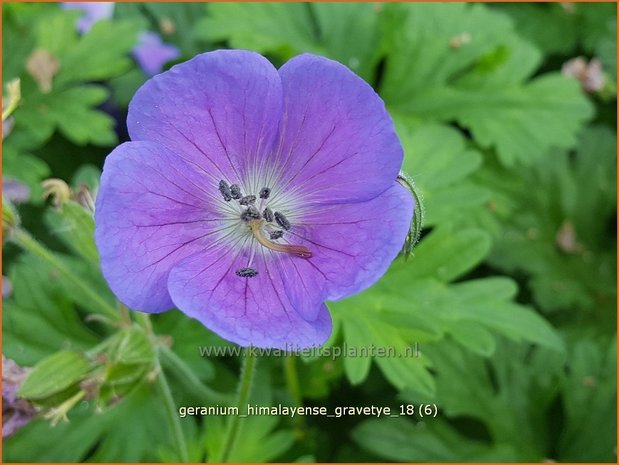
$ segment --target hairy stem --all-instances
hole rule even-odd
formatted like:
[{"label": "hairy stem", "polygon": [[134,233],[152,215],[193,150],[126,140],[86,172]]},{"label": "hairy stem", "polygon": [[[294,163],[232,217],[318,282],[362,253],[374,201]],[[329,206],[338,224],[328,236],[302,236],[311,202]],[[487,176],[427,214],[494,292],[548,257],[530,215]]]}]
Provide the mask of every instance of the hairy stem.
[{"label": "hairy stem", "polygon": [[284,357],[284,367],[286,382],[288,389],[295,406],[302,406],[303,402],[299,381],[296,366],[296,356],[292,355]]},{"label": "hairy stem", "polygon": [[[251,390],[257,357],[247,351],[244,359],[239,382],[238,399],[237,403],[239,414],[244,411],[245,405],[247,404]],[[228,462],[231,453],[237,439],[240,425],[240,416],[236,415],[231,417],[224,443],[223,451],[221,457],[221,462],[224,463]]]},{"label": "hairy stem", "polygon": [[228,395],[218,392],[204,385],[200,379],[196,376],[191,368],[172,350],[166,346],[160,346],[159,349],[161,356],[162,363],[166,366],[175,371],[176,377],[182,382],[198,396],[202,399],[204,399],[215,405],[216,404],[229,406],[234,404],[234,399],[232,394]]},{"label": "hairy stem", "polygon": [[157,376],[157,383],[163,397],[164,405],[171,432],[172,433],[179,457],[181,462],[187,463],[189,459],[188,451],[186,442],[178,414],[170,388],[164,373],[159,366],[159,372]]}]

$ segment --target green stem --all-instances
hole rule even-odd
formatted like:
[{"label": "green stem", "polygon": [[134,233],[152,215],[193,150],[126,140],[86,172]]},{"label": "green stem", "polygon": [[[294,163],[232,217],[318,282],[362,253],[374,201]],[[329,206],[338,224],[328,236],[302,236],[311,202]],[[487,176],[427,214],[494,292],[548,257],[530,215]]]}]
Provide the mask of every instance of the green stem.
[{"label": "green stem", "polygon": [[120,316],[121,325],[125,327],[130,327],[132,324],[132,322],[128,307],[121,302],[117,300],[117,305]]},{"label": "green stem", "polygon": [[[297,357],[294,355],[289,355],[284,358],[284,368],[286,383],[289,392],[295,407],[299,407],[303,406],[303,399],[298,376],[296,364]],[[295,415],[294,420],[297,426],[303,428],[305,424],[305,417],[301,415]]]},{"label": "green stem", "polygon": [[118,319],[118,313],[114,307],[103,299],[87,285],[76,275],[53,253],[35,239],[26,231],[20,228],[15,228],[10,237],[13,242],[23,249],[38,257],[52,266],[63,276],[84,294],[101,312],[106,314],[114,319]]},{"label": "green stem", "polygon": [[152,339],[154,336],[154,332],[151,320],[150,319],[150,314],[141,312],[136,312],[136,320],[140,326],[144,329],[147,335]]},{"label": "green stem", "polygon": [[170,388],[163,372],[159,366],[159,372],[157,377],[158,385],[163,395],[164,405],[171,431],[173,435],[175,444],[177,447],[179,456],[181,462],[187,463],[189,459],[188,451],[186,442],[180,421],[180,418],[174,402]]},{"label": "green stem", "polygon": [[159,351],[162,357],[162,363],[176,372],[177,378],[181,381],[197,395],[202,399],[205,399],[213,404],[225,405],[228,406],[234,403],[233,396],[220,393],[204,385],[200,379],[195,375],[193,371],[176,353],[166,346],[160,346]]},{"label": "green stem", "polygon": [[284,357],[284,367],[286,382],[288,389],[292,399],[295,406],[302,406],[303,402],[299,381],[297,372],[296,367],[296,356],[292,355]]},{"label": "green stem", "polygon": [[229,423],[227,433],[224,442],[223,452],[221,456],[221,462],[224,463],[228,462],[232,450],[236,442],[240,426],[240,413],[245,411],[245,406],[248,402],[251,390],[254,372],[257,360],[257,357],[247,351],[244,360],[239,381],[238,400],[237,404],[239,412],[239,415],[232,416]]}]

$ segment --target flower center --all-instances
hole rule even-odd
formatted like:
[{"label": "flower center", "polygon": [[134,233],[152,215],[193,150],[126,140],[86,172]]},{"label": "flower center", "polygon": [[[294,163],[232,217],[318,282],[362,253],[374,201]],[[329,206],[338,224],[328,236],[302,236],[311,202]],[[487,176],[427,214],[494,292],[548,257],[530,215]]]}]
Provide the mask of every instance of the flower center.
[{"label": "flower center", "polygon": [[[242,225],[243,235],[249,233],[256,242],[267,249],[277,252],[290,254],[301,258],[308,259],[312,257],[312,253],[310,249],[302,245],[285,244],[274,242],[284,237],[284,233],[292,228],[290,220],[280,211],[275,210],[276,203],[272,197],[272,189],[268,187],[263,187],[259,190],[258,195],[248,194],[243,195],[241,188],[238,184],[230,184],[224,180],[220,180],[218,188],[224,201],[231,206],[236,204],[236,208],[229,209],[232,215],[236,215]],[[236,271],[236,276],[248,278],[256,276],[259,272],[250,266],[254,256],[252,252],[248,265]],[[273,205],[273,209],[268,206]]]}]

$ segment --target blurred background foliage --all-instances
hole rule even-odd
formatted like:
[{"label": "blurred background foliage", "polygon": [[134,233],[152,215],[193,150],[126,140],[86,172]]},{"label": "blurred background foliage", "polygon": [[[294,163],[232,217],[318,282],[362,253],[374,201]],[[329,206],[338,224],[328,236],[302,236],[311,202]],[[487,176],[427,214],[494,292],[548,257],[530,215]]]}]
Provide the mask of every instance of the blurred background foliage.
[{"label": "blurred background foliage", "polygon": [[[105,155],[126,138],[125,117],[132,93],[149,77],[132,54],[144,30],[154,32],[179,51],[176,63],[204,51],[229,47],[263,52],[277,67],[303,51],[320,54],[344,63],[370,83],[387,103],[405,150],[404,168],[424,196],[428,221],[412,258],[398,259],[378,285],[359,295],[330,305],[336,328],[327,345],[421,347],[419,358],[261,358],[251,402],[263,405],[355,406],[436,403],[437,418],[324,418],[253,417],[245,420],[230,461],[246,461],[616,461],[616,5],[611,3],[495,4],[214,3],[123,3],[82,35],[74,27],[82,12],[50,4],[3,4],[3,101],[12,99],[8,82],[20,78],[22,101],[3,125],[3,356],[3,407],[5,421],[25,419],[23,428],[5,428],[3,461],[217,461],[227,425],[225,417],[169,418],[163,405],[226,405],[233,401],[239,364],[238,358],[201,358],[197,346],[229,344],[175,310],[145,319],[119,306],[100,275],[93,239],[92,204]],[[6,365],[11,359],[17,364],[15,377]]]}]

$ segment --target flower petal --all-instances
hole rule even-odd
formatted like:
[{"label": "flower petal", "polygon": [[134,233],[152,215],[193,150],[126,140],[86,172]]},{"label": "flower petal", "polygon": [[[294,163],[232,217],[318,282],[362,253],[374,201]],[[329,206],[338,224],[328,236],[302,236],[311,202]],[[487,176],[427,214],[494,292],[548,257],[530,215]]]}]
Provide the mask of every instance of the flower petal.
[{"label": "flower petal", "polygon": [[163,147],[151,142],[129,142],[119,146],[107,157],[96,202],[95,221],[96,226],[95,237],[101,259],[102,271],[111,288],[121,301],[134,309],[150,312],[159,312],[171,308],[173,304],[167,291],[167,276],[173,264],[203,247],[217,230],[225,226],[219,215],[214,214],[215,194],[203,188],[207,180],[206,174]]},{"label": "flower petal", "polygon": [[221,336],[240,345],[289,350],[318,346],[328,339],[332,326],[328,310],[322,302],[317,303],[313,321],[307,321],[300,316],[284,291],[284,283],[270,256],[271,252],[261,248],[256,253],[251,266],[259,273],[253,278],[243,278],[236,275],[236,271],[247,266],[249,255],[248,251],[234,253],[230,248],[223,246],[214,246],[184,260],[173,268],[169,277],[168,288],[174,302],[179,309]]},{"label": "flower petal", "polygon": [[151,31],[145,31],[139,34],[138,43],[131,52],[142,70],[147,74],[151,76],[160,73],[166,63],[179,57],[181,53],[177,47],[163,42],[161,38],[158,34]]},{"label": "flower petal", "polygon": [[212,174],[217,180],[224,179],[231,183],[246,183],[258,162],[270,152],[277,133],[282,103],[281,81],[274,67],[262,56],[252,52],[237,50],[220,50],[199,55],[188,61],[173,67],[167,72],[152,78],[139,89],[130,103],[127,123],[131,139],[156,141],[196,163]]},{"label": "flower petal", "polygon": [[[393,182],[391,187],[378,197],[363,203],[314,206],[303,218],[303,223],[295,226],[287,233],[290,242],[304,245],[312,251],[312,257],[306,260],[293,257],[288,258],[290,266],[286,268],[285,287],[293,304],[303,309],[298,300],[304,296],[296,295],[301,281],[306,294],[316,296],[323,300],[337,300],[362,291],[374,284],[387,270],[402,248],[412,220],[414,209],[414,200],[411,194],[397,182]],[[312,318],[313,314],[305,312],[303,317]]]},{"label": "flower petal", "polygon": [[402,163],[403,153],[391,119],[381,99],[368,84],[342,64],[314,55],[304,54],[289,60],[279,71],[282,81],[284,97],[284,112],[279,147],[274,157],[282,176],[281,189],[292,188],[302,193],[305,200],[323,203],[339,203],[369,200],[386,190],[396,178]]}]

